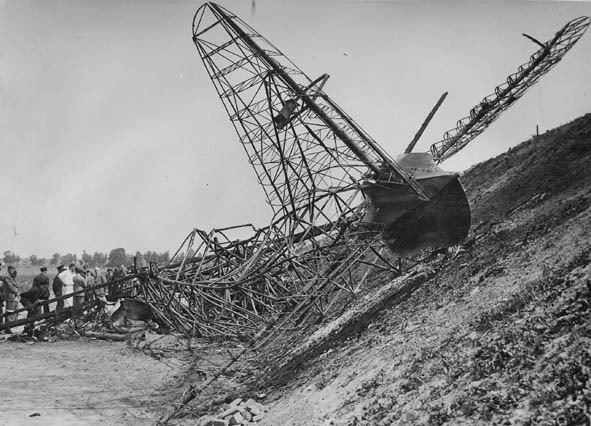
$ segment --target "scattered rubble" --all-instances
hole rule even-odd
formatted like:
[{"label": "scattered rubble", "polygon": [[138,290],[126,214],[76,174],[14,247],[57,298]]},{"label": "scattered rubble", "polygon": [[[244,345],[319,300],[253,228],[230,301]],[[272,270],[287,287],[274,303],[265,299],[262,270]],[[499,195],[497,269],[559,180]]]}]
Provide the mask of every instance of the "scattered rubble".
[{"label": "scattered rubble", "polygon": [[220,413],[214,416],[210,415],[201,416],[195,426],[220,426],[243,425],[256,425],[263,419],[268,411],[268,408],[262,404],[252,399],[249,399],[245,401],[241,398],[238,398],[233,401]]}]

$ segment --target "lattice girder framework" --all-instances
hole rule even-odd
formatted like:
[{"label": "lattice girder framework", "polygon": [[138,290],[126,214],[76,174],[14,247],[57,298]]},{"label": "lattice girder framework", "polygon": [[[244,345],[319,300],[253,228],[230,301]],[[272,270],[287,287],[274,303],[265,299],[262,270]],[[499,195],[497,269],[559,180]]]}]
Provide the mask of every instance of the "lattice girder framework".
[{"label": "lattice girder framework", "polygon": [[444,133],[442,140],[433,144],[430,149],[433,156],[437,162],[441,162],[455,154],[480,134],[545,74],[557,64],[582,36],[588,28],[590,23],[590,17],[580,17],[570,21],[556,33],[552,39],[542,44],[533,39],[536,43],[541,45],[540,49],[531,55],[528,62],[519,66],[517,71],[506,78],[506,82],[496,87],[493,94],[487,96],[478,104],[470,110],[469,116],[461,119],[457,122],[456,127]]},{"label": "lattice girder framework", "polygon": [[[372,231],[363,234],[352,225],[365,213],[361,185],[367,179],[384,180],[399,186],[414,200],[428,200],[419,184],[393,160],[343,111],[322,91],[327,75],[312,80],[267,40],[232,13],[213,3],[206,3],[197,11],[193,23],[193,41],[239,137],[241,143],[275,213],[271,226],[262,229],[246,226],[217,229],[207,233],[197,229],[192,231],[169,263],[143,282],[139,297],[148,302],[163,322],[191,334],[213,337],[253,337],[269,323],[278,320],[275,332],[300,324],[312,313],[324,314],[339,291],[354,293],[367,275],[367,267],[400,273],[383,254],[383,244]],[[459,122],[456,133],[448,132],[443,141],[432,148],[437,160],[446,158],[478,134],[545,72],[549,70],[580,37],[590,23],[587,17],[570,22],[549,42],[489,97],[473,110],[470,117]]]},{"label": "lattice girder framework", "polygon": [[[196,229],[189,234],[168,265],[161,267],[155,275],[142,281],[140,293],[137,297],[147,302],[163,323],[192,335],[211,337],[251,337],[269,321],[281,318],[282,324],[274,332],[299,324],[311,313],[323,314],[336,292],[355,293],[357,287],[362,283],[369,267],[398,272],[381,252],[385,251],[380,242],[372,238],[362,238],[352,233],[332,235],[319,234],[295,243],[274,226],[260,229],[245,225],[206,232]],[[253,234],[249,238],[236,239],[232,234],[244,235],[248,230]]]},{"label": "lattice girder framework", "polygon": [[198,10],[194,20],[193,39],[207,70],[228,114],[277,218],[283,218],[286,233],[292,234],[306,230],[310,224],[317,225],[335,223],[340,216],[351,214],[351,206],[358,206],[363,200],[358,184],[370,173],[409,186],[409,196],[415,195],[418,199],[426,197],[420,185],[386,153],[378,145],[358,124],[335,104],[322,90],[325,76],[313,81],[266,39],[232,13],[215,4],[207,3]]}]

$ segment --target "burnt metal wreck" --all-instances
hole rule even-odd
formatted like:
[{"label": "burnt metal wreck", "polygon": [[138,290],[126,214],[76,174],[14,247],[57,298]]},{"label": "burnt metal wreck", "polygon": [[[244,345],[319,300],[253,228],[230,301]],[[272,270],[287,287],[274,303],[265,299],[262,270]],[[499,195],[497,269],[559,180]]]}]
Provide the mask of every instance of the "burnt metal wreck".
[{"label": "burnt metal wreck", "polygon": [[198,9],[193,21],[193,41],[242,145],[275,215],[266,228],[243,225],[205,231],[193,229],[167,264],[153,265],[117,284],[121,292],[146,302],[160,322],[187,335],[214,338],[244,338],[259,350],[290,337],[290,333],[328,313],[340,296],[358,292],[373,271],[401,272],[398,258],[427,249],[440,249],[460,244],[469,232],[471,210],[457,173],[443,171],[438,165],[459,151],[482,132],[558,62],[586,31],[591,19],[582,16],[569,22],[544,44],[528,36],[540,48],[522,65],[478,104],[436,143],[432,144],[429,152],[413,153],[415,145],[445,96],[441,97],[403,154],[394,159],[323,91],[329,75],[311,79],[270,42],[233,13],[214,3],[206,3]]},{"label": "burnt metal wreck", "polygon": [[[470,227],[470,208],[457,173],[443,171],[438,164],[456,153],[481,133],[560,60],[588,29],[590,18],[582,17],[570,21],[544,44],[527,35],[539,47],[528,60],[487,96],[425,153],[413,153],[416,143],[445,96],[441,97],[403,154],[394,159],[323,91],[329,75],[311,79],[269,41],[233,13],[214,3],[206,3],[198,9],[193,21],[193,41],[274,213],[271,224],[262,230],[249,225],[206,231],[195,229],[187,237],[169,263],[161,266],[142,282],[138,297],[147,302],[164,322],[188,334],[212,337],[257,337],[256,345],[259,349],[326,313],[341,294],[354,293],[363,285],[370,271],[385,270],[400,273],[399,265],[392,253],[403,256],[426,249],[444,248],[462,243]],[[252,236],[248,238],[234,238],[247,232]]]}]

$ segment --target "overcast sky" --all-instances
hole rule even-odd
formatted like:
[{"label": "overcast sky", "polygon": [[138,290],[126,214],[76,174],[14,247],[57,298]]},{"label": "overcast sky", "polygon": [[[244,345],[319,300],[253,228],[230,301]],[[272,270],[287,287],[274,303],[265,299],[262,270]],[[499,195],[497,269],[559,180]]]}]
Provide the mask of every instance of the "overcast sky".
[{"label": "overcast sky", "polygon": [[[272,215],[190,37],[193,16],[201,1],[95,0],[0,0],[0,140],[2,151],[0,190],[0,250],[13,250],[22,256],[105,251],[118,247],[134,250],[174,251],[194,226],[203,229],[248,223],[265,226]],[[332,75],[324,90],[392,155],[402,152],[441,93],[449,90],[448,97],[416,149],[424,151],[472,107],[536,50],[535,44],[520,35],[525,32],[545,42],[570,19],[591,13],[590,2],[428,2],[305,0],[243,0],[218,1],[258,30],[312,78],[326,72]],[[461,170],[506,150],[533,135],[537,123],[542,132],[591,111],[591,35],[587,33],[559,64],[481,136],[443,166],[450,170]]]}]

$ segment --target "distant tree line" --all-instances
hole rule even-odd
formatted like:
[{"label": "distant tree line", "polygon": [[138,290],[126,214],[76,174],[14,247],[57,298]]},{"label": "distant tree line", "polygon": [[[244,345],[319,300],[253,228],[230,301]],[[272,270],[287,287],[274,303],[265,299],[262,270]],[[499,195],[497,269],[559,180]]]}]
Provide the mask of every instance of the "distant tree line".
[{"label": "distant tree line", "polygon": [[77,254],[69,253],[65,254],[55,253],[49,258],[39,257],[33,254],[25,260],[15,253],[9,250],[5,251],[2,260],[4,264],[20,264],[24,262],[34,266],[57,266],[61,264],[67,265],[71,263],[81,263],[93,267],[114,267],[122,265],[131,265],[136,257],[139,266],[146,265],[150,262],[164,263],[170,261],[170,256],[168,251],[160,253],[155,251],[148,251],[144,253],[137,251],[135,254],[127,253],[124,248],[115,248],[108,253],[98,252],[91,254],[85,251],[79,256]]}]

